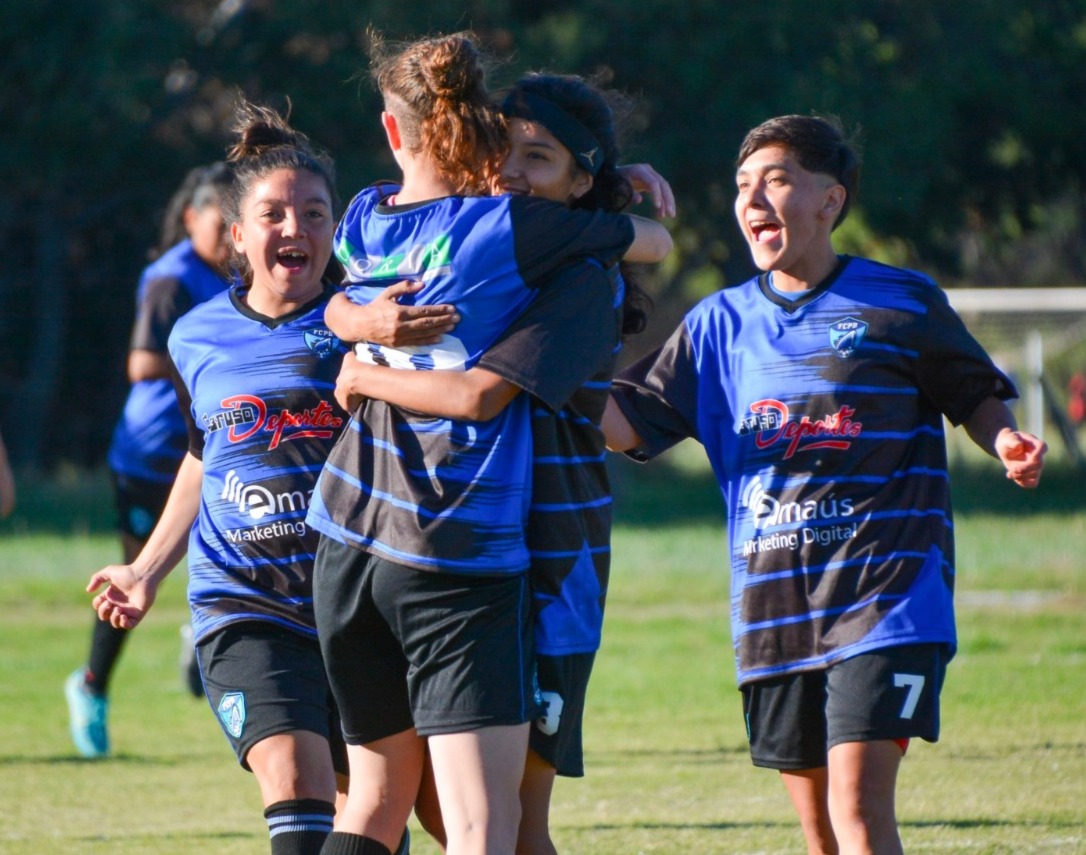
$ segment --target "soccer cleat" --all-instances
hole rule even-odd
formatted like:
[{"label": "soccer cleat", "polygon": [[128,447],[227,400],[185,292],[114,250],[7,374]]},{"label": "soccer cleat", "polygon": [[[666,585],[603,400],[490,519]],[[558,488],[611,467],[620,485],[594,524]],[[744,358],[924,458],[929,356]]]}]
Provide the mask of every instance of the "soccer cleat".
[{"label": "soccer cleat", "polygon": [[68,677],[65,683],[65,695],[69,708],[71,737],[78,752],[85,758],[98,758],[106,756],[109,752],[109,741],[107,725],[108,709],[108,699],[104,696],[94,694],[86,686],[84,668],[79,668]]},{"label": "soccer cleat", "polygon": [[410,835],[409,831],[406,827],[398,847],[391,855],[410,855]]},{"label": "soccer cleat", "polygon": [[199,666],[194,645],[192,628],[190,623],[186,623],[179,627],[182,641],[179,662],[180,671],[182,683],[186,691],[197,698],[201,698],[205,695]]}]

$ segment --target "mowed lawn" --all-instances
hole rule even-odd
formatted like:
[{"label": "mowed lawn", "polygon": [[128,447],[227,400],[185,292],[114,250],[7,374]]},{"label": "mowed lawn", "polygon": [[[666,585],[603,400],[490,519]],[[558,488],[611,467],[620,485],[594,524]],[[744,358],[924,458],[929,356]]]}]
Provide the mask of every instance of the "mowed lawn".
[{"label": "mowed lawn", "polygon": [[[1,853],[266,853],[268,845],[255,781],[237,766],[206,702],[184,695],[178,672],[179,626],[186,618],[183,569],[167,584],[152,615],[133,637],[115,679],[111,717],[114,757],[104,762],[82,761],[70,745],[61,683],[85,656],[92,614],[82,587],[90,573],[118,556],[105,478],[70,474],[40,487],[23,485],[18,516],[0,525],[0,651],[0,796],[9,809],[0,837]],[[590,691],[586,731],[587,777],[557,783],[552,822],[561,852],[591,855],[642,853],[801,853],[806,850],[777,776],[749,764],[731,661],[727,616],[727,569],[719,496],[696,454],[682,453],[650,467],[615,464],[618,525],[605,636]],[[938,745],[914,744],[901,770],[898,809],[906,851],[942,853],[1086,853],[1086,474],[1054,468],[1037,494],[1017,491],[988,466],[956,472],[960,650],[949,670],[943,697],[943,739]],[[415,826],[415,854],[438,852]]]}]

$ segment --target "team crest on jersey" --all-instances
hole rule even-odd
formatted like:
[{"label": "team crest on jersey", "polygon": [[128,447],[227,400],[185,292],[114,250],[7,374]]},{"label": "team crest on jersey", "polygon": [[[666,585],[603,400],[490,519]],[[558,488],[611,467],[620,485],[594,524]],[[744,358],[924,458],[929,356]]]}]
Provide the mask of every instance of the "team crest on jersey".
[{"label": "team crest on jersey", "polygon": [[236,739],[240,738],[246,718],[246,707],[243,693],[237,692],[229,692],[221,698],[217,711],[224,727],[231,736]]},{"label": "team crest on jersey", "polygon": [[327,359],[340,349],[341,341],[329,330],[320,327],[304,331],[304,340],[307,347],[321,359]]},{"label": "team crest on jersey", "polygon": [[839,357],[846,358],[850,356],[858,349],[864,338],[868,329],[868,323],[850,317],[837,322],[830,327],[829,332],[831,346]]}]

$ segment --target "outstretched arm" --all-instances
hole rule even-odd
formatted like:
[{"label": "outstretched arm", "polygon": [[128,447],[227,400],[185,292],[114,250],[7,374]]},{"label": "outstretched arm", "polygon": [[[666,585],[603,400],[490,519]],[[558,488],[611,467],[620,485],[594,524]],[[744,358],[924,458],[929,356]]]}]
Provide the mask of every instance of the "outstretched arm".
[{"label": "outstretched arm", "polygon": [[341,291],[330,300],[325,312],[325,320],[332,332],[343,341],[351,342],[366,341],[393,347],[416,346],[437,343],[443,334],[452,330],[460,320],[454,306],[445,304],[416,306],[399,303],[399,298],[420,290],[423,283],[402,281],[388,287],[375,300],[365,305],[354,304]]},{"label": "outstretched arm", "polygon": [[7,517],[14,510],[16,499],[16,489],[14,477],[2,437],[0,437],[0,519]]},{"label": "outstretched arm", "polygon": [[335,393],[337,401],[349,412],[354,412],[362,398],[369,397],[431,416],[468,421],[486,421],[498,415],[513,399],[520,390],[518,386],[485,369],[473,368],[466,371],[441,370],[423,371],[399,370],[362,362],[351,352],[344,355]]},{"label": "outstretched arm", "polygon": [[1043,440],[1029,433],[1018,430],[1013,414],[1003,401],[995,397],[990,397],[979,405],[964,423],[964,427],[972,440],[987,453],[1001,461],[1006,470],[1007,478],[1024,488],[1035,488],[1038,484],[1042,473],[1047,445]]},{"label": "outstretched arm", "polygon": [[186,553],[189,533],[199,510],[202,475],[202,462],[190,454],[186,454],[161,517],[136,559],[130,565],[110,565],[92,575],[86,590],[91,594],[106,584],[106,589],[94,596],[92,603],[100,618],[118,628],[131,629],[138,625],[154,603],[158,587]]}]

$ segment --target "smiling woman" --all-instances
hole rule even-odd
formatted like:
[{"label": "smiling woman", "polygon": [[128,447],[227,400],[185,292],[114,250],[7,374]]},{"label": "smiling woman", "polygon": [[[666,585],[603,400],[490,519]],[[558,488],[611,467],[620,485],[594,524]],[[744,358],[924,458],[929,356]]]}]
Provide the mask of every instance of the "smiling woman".
[{"label": "smiling woman", "polygon": [[323,313],[334,288],[323,276],[331,255],[335,199],[333,162],[271,110],[243,103],[238,109],[237,140],[229,155],[236,179],[222,205],[243,283],[191,310],[175,327],[168,344],[178,379],[178,396],[188,424],[189,447],[159,524],[132,564],[107,567],[91,577],[89,590],[107,586],[93,601],[101,619],[127,629],[139,624],[153,604],[158,587],[187,550],[189,557],[189,599],[204,691],[241,765],[254,773],[261,790],[274,855],[313,855],[331,830],[337,792],[346,792],[346,756],[317,641],[312,604],[312,575],[316,536],[304,521],[309,497],[322,465],[346,420],[331,395],[343,348],[323,323]]}]

